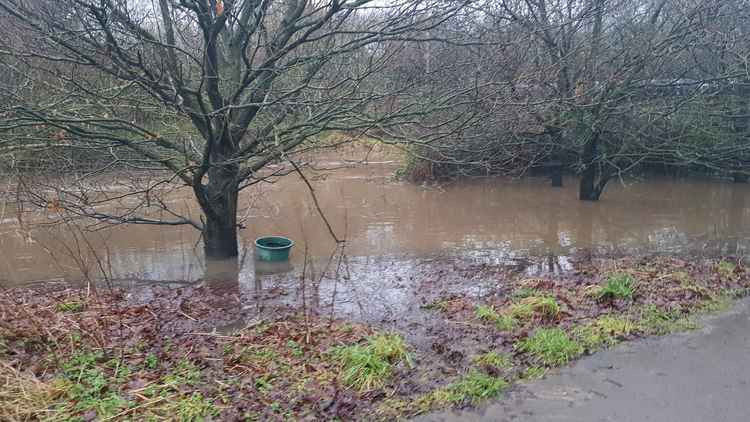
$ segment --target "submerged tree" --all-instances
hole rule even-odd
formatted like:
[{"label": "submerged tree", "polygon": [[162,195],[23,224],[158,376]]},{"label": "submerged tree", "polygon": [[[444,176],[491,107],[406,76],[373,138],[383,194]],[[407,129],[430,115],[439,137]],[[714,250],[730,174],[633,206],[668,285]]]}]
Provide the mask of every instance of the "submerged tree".
[{"label": "submerged tree", "polygon": [[[411,139],[447,135],[471,116],[440,113],[461,106],[462,88],[448,89],[426,100],[414,89],[420,82],[409,79],[388,83],[375,79],[406,42],[437,41],[429,32],[462,10],[465,1],[415,0],[376,1],[370,0],[164,0],[149,2],[134,0],[0,0],[3,23],[16,36],[0,40],[0,65],[7,78],[1,86],[0,129],[5,147],[53,151],[97,157],[97,165],[85,175],[94,175],[113,167],[167,171],[168,176],[154,183],[133,184],[128,192],[91,192],[79,186],[57,186],[55,196],[33,191],[37,204],[110,223],[191,225],[201,231],[207,258],[230,258],[238,255],[238,195],[241,190],[269,176],[291,171],[291,167],[268,169],[269,164],[282,162],[314,146],[314,137],[326,131],[406,131]],[[167,187],[190,187],[203,213],[199,221],[184,215],[156,194]],[[430,119],[431,130],[420,128],[423,119],[436,114],[444,117],[439,125]]]},{"label": "submerged tree", "polygon": [[[530,169],[552,169],[554,182],[561,183],[561,164],[581,178],[577,196],[583,200],[598,200],[611,180],[642,169],[685,169],[719,173],[733,173],[739,181],[748,170],[745,164],[750,150],[746,94],[748,87],[747,57],[750,46],[747,2],[731,0],[486,0],[481,12],[463,28],[493,42],[477,44],[471,57],[483,83],[493,90],[477,100],[476,107],[494,110],[480,125],[471,126],[472,137],[445,139],[431,146],[439,152],[421,157],[440,178],[502,174],[521,174]],[[432,67],[440,67],[467,53],[453,51],[451,55],[433,56]]]}]

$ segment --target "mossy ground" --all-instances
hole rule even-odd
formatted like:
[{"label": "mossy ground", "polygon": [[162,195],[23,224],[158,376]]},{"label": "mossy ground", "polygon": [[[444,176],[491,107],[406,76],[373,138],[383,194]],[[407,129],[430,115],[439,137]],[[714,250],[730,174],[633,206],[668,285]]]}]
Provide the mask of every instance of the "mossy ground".
[{"label": "mossy ground", "polygon": [[499,288],[483,296],[452,294],[425,303],[421,312],[446,331],[434,338],[462,339],[466,341],[410,341],[414,333],[335,319],[293,309],[277,312],[265,319],[246,319],[245,328],[223,334],[212,329],[222,321],[242,317],[226,296],[199,289],[185,289],[158,294],[148,302],[131,303],[118,290],[89,295],[77,289],[46,290],[14,289],[0,292],[3,315],[0,327],[0,420],[284,420],[395,420],[446,407],[476,406],[486,399],[499,396],[516,382],[529,382],[581,356],[635,338],[694,328],[696,314],[726,310],[734,299],[750,291],[750,276],[741,263],[734,260],[682,260],[675,258],[623,258],[580,262],[573,273],[536,278],[488,271]]}]

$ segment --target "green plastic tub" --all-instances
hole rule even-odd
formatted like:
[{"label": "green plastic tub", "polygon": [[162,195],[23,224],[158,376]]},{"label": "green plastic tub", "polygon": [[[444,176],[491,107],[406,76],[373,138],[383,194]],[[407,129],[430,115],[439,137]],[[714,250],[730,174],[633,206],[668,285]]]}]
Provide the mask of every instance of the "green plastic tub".
[{"label": "green plastic tub", "polygon": [[255,256],[258,261],[277,262],[287,261],[289,258],[290,251],[294,243],[292,240],[281,236],[268,236],[266,237],[261,237],[255,240]]}]

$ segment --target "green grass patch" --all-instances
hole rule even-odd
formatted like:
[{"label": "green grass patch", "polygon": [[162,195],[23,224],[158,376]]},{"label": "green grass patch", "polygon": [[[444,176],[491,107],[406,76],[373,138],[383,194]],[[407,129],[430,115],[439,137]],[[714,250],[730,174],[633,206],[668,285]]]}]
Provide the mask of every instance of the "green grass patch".
[{"label": "green grass patch", "polygon": [[163,386],[168,387],[193,386],[198,384],[200,381],[201,373],[200,369],[187,359],[184,359],[177,362],[177,364],[172,368],[168,374],[163,377]]},{"label": "green grass patch", "polygon": [[417,400],[417,405],[421,411],[426,411],[436,407],[444,407],[464,403],[476,404],[484,400],[498,396],[507,389],[508,383],[503,378],[490,376],[473,369],[461,379],[445,387],[437,389]]},{"label": "green grass patch", "polygon": [[59,303],[55,308],[60,312],[72,313],[81,312],[86,309],[86,303],[79,301],[71,301]]},{"label": "green grass patch", "polygon": [[189,396],[181,399],[167,406],[168,413],[174,416],[176,420],[184,422],[203,421],[219,415],[219,411],[213,403],[199,392],[194,392]]},{"label": "green grass patch", "polygon": [[557,328],[541,328],[536,330],[534,334],[526,339],[520,340],[515,344],[516,349],[522,352],[529,353],[545,365],[550,366],[556,366],[563,365],[583,353],[584,349],[582,345],[569,337],[567,333],[561,329]]},{"label": "green grass patch", "polygon": [[448,308],[450,301],[446,299],[441,299],[421,306],[422,309],[429,310],[436,310],[440,311],[445,312]]},{"label": "green grass patch", "polygon": [[543,295],[541,291],[537,289],[533,288],[524,287],[514,291],[512,294],[512,298],[515,300],[518,300],[534,296],[541,296]]},{"label": "green grass patch", "polygon": [[732,278],[735,272],[737,267],[735,263],[723,260],[722,260],[717,263],[716,270],[720,277],[725,279]]},{"label": "green grass patch", "polygon": [[521,381],[531,381],[535,380],[540,379],[546,374],[547,369],[543,367],[537,366],[531,366],[527,368],[520,374],[519,379]]},{"label": "green grass patch", "polygon": [[484,366],[496,369],[507,369],[513,367],[512,361],[508,355],[499,353],[494,351],[491,351],[474,357],[473,362],[478,365]]},{"label": "green grass patch", "polygon": [[121,397],[116,390],[109,388],[110,384],[114,384],[120,381],[125,372],[120,373],[119,378],[116,370],[114,376],[109,376],[105,370],[107,366],[119,368],[119,360],[105,361],[103,354],[98,352],[81,351],[62,364],[62,377],[60,381],[66,385],[68,403],[59,405],[55,410],[62,416],[70,412],[75,413],[94,410],[98,418],[103,419],[113,416],[130,406],[130,402]]},{"label": "green grass patch", "polygon": [[270,348],[271,347],[254,345],[242,348],[239,352],[238,359],[240,362],[253,364],[255,365],[268,366],[277,362],[280,361],[280,355],[277,351]]},{"label": "green grass patch", "polygon": [[401,336],[394,334],[382,334],[368,338],[366,344],[342,347],[334,349],[333,354],[341,366],[341,378],[346,386],[361,391],[368,391],[382,387],[392,375],[393,366],[403,361],[410,368],[412,363],[406,344]]},{"label": "green grass patch", "polygon": [[475,317],[483,321],[493,323],[498,330],[503,331],[511,331],[518,325],[518,321],[511,315],[503,314],[498,313],[493,306],[483,305],[478,305],[475,309]]},{"label": "green grass patch", "polygon": [[595,351],[602,347],[611,346],[617,343],[620,339],[633,333],[639,330],[638,324],[627,318],[608,315],[605,315],[586,325],[577,328],[573,330],[573,336],[589,351]]},{"label": "green grass patch", "polygon": [[510,306],[509,313],[513,318],[520,320],[528,320],[537,316],[547,319],[554,319],[560,314],[560,307],[555,298],[550,296],[531,296],[522,299],[517,303]]},{"label": "green grass patch", "polygon": [[[17,404],[24,402],[30,409],[23,411],[28,415],[37,414],[40,420],[83,421],[82,415],[89,415],[97,420],[118,420],[126,414],[137,420],[156,420],[203,421],[218,416],[219,412],[211,400],[192,389],[201,383],[199,368],[186,360],[180,361],[170,369],[169,373],[158,379],[153,380],[147,387],[139,390],[139,395],[153,404],[144,407],[124,393],[134,373],[145,369],[132,369],[126,360],[108,357],[102,352],[89,349],[82,349],[60,363],[55,377],[45,381],[35,379],[24,380],[18,373],[15,382],[24,388],[12,397],[4,397],[11,392],[6,386],[0,390],[0,398],[12,400]],[[138,363],[133,368],[149,367],[147,363]],[[7,415],[0,409],[0,415]]]},{"label": "green grass patch", "polygon": [[609,276],[604,285],[597,289],[596,293],[596,297],[600,300],[625,299],[629,300],[632,299],[634,292],[634,280],[629,274],[618,273]]},{"label": "green grass patch", "polygon": [[292,340],[288,340],[287,343],[287,347],[288,347],[290,351],[292,356],[299,358],[304,356],[304,351],[301,345],[297,342]]},{"label": "green grass patch", "polygon": [[149,353],[144,360],[144,364],[146,368],[151,369],[155,369],[158,367],[159,361],[157,357],[154,353]]},{"label": "green grass patch", "polygon": [[714,295],[709,295],[708,299],[701,302],[700,307],[700,312],[707,313],[714,313],[727,311],[731,306],[736,298],[733,293],[729,291],[722,291],[721,293]]},{"label": "green grass patch", "polygon": [[678,271],[674,273],[672,277],[676,280],[681,284],[685,285],[694,284],[695,281],[687,271]]},{"label": "green grass patch", "polygon": [[493,322],[499,318],[500,316],[493,306],[489,305],[477,305],[475,309],[475,318],[488,322]]},{"label": "green grass patch", "polygon": [[662,335],[678,331],[683,331],[697,328],[697,324],[677,310],[668,310],[660,308],[653,304],[645,306],[641,310],[641,319],[639,323],[647,333],[651,334]]},{"label": "green grass patch", "polygon": [[498,330],[503,331],[511,331],[518,326],[518,322],[516,319],[509,315],[502,314],[495,322],[495,326]]}]

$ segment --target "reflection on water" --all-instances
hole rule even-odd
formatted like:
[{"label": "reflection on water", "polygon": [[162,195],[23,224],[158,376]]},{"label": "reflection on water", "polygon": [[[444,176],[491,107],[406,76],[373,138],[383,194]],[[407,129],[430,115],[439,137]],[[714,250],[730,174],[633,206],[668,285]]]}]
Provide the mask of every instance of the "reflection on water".
[{"label": "reflection on water", "polygon": [[[521,180],[490,179],[427,187],[391,181],[392,167],[383,164],[337,171],[313,181],[319,201],[338,236],[347,239],[346,252],[358,274],[368,273],[375,281],[383,267],[399,266],[398,277],[408,277],[408,266],[428,256],[459,256],[479,262],[501,262],[530,255],[544,257],[533,271],[560,271],[570,267],[565,257],[578,248],[624,252],[699,252],[709,254],[743,254],[748,248],[748,185],[711,181],[661,179],[611,184],[600,202],[578,202],[573,179],[563,189],[550,188],[545,180]],[[192,228],[140,226],[117,227],[88,235],[92,248],[76,245],[66,227],[22,229],[9,211],[15,208],[13,204],[0,205],[0,282],[6,285],[55,278],[80,279],[86,266],[95,274],[100,263],[110,270],[112,277],[148,280],[198,280],[205,274],[198,234]],[[291,264],[299,272],[305,247],[314,265],[324,266],[336,247],[313,204],[304,184],[291,175],[275,183],[244,194],[242,199],[248,228],[241,233],[245,258],[237,272],[243,287],[254,283],[256,271],[252,257],[252,240],[259,235],[282,234],[295,240]],[[173,198],[173,203],[191,203],[187,191],[184,198]],[[35,220],[45,219],[41,212]],[[97,261],[89,249],[96,251]]]}]

